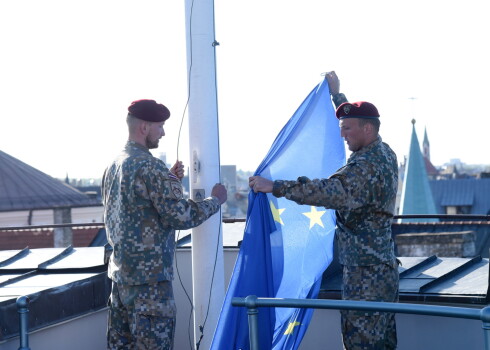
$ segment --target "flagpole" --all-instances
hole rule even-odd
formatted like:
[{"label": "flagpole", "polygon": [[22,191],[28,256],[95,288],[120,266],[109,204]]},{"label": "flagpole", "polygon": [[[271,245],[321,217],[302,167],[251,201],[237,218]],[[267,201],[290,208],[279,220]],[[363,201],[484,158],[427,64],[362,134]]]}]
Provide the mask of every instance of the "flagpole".
[{"label": "flagpole", "polygon": [[[218,118],[216,80],[215,42],[214,23],[214,5],[213,0],[186,0],[186,30],[189,103],[188,107],[189,125],[190,174],[190,191],[192,199],[197,200],[209,196],[213,185],[219,181],[220,172]],[[224,297],[224,275],[222,241],[221,214],[217,214],[198,227],[192,230],[192,273],[194,316],[194,344],[199,343],[199,349],[209,349],[217,322]]]}]

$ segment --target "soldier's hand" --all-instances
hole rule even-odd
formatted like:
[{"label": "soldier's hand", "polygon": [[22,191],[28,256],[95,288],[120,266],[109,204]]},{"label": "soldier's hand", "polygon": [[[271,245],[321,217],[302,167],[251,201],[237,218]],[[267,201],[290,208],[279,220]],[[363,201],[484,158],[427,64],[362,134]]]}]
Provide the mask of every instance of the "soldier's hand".
[{"label": "soldier's hand", "polygon": [[327,72],[325,76],[329,86],[330,93],[333,95],[335,95],[339,93],[340,91],[340,83],[339,79],[336,74],[335,71]]},{"label": "soldier's hand", "polygon": [[249,178],[249,185],[251,189],[255,192],[271,193],[273,189],[273,181],[267,179],[260,176],[253,176]]},{"label": "soldier's hand", "polygon": [[218,183],[213,186],[211,193],[211,195],[217,197],[221,204],[225,203],[227,199],[227,191],[225,187],[221,184]]},{"label": "soldier's hand", "polygon": [[183,161],[176,161],[176,162],[172,167],[170,170],[170,172],[174,174],[176,176],[177,176],[181,181],[184,176],[184,166],[182,162]]}]

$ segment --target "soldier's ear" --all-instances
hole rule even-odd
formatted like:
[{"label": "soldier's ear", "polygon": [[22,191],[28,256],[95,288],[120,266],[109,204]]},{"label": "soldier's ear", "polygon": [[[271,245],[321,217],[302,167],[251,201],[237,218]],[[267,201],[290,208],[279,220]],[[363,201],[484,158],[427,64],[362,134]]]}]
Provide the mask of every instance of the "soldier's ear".
[{"label": "soldier's ear", "polygon": [[365,132],[369,134],[373,134],[374,130],[374,125],[371,123],[368,122],[364,124],[364,128]]},{"label": "soldier's ear", "polygon": [[140,130],[141,134],[146,135],[147,135],[150,128],[149,127],[149,123],[145,121],[143,121],[140,125]]}]

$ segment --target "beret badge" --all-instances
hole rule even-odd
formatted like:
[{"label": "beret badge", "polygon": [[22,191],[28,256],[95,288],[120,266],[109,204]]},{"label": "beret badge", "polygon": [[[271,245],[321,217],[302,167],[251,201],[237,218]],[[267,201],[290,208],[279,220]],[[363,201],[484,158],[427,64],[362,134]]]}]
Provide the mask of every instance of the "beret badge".
[{"label": "beret badge", "polygon": [[343,106],[343,110],[346,115],[349,114],[350,111],[352,106],[350,104],[346,104],[348,105]]}]

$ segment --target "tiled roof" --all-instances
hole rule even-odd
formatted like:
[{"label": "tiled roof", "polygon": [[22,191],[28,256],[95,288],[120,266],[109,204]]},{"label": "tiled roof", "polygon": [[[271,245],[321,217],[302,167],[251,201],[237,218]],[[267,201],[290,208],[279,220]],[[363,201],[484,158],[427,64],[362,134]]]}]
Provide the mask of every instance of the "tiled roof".
[{"label": "tiled roof", "polygon": [[424,157],[424,161],[426,169],[427,174],[430,176],[434,176],[439,174],[439,172],[434,166],[428,158]]},{"label": "tiled roof", "polygon": [[[54,228],[24,228],[26,229],[10,230],[0,230],[0,250],[23,249],[27,247],[31,249],[38,248],[50,248],[54,247]],[[98,244],[95,241],[98,236],[99,231],[104,231],[105,236],[105,229],[101,226],[88,226],[86,227],[72,227],[73,239],[73,246],[76,247],[103,246],[105,244]]]},{"label": "tiled roof", "polygon": [[39,209],[49,209],[63,207],[79,207],[96,205],[100,205],[100,203],[61,181],[54,178],[1,151],[0,152],[0,211],[9,211]]}]

